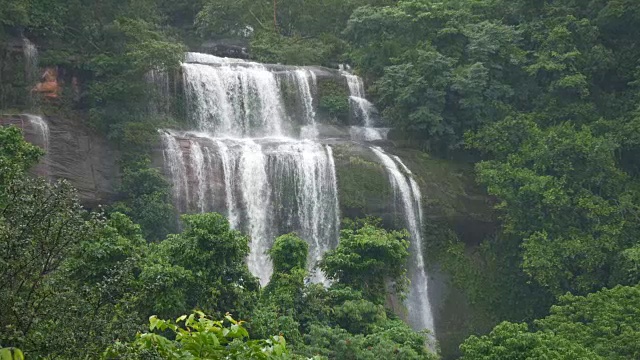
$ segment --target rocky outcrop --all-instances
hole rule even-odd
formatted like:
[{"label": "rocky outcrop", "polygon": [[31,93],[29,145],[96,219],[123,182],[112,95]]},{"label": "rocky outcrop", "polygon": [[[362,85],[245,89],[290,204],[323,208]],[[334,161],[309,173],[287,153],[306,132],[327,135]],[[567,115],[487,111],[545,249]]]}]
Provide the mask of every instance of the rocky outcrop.
[{"label": "rocky outcrop", "polygon": [[249,44],[247,40],[241,39],[217,39],[207,41],[201,44],[197,51],[223,57],[233,58],[248,59],[250,55],[249,52]]},{"label": "rocky outcrop", "polygon": [[56,117],[43,118],[46,128],[39,126],[32,115],[0,115],[0,126],[14,125],[22,129],[26,140],[45,149],[47,153],[41,162],[34,171],[40,175],[49,177],[53,180],[60,179],[67,179],[77,190],[81,201],[87,208],[94,208],[101,204],[108,204],[117,198],[116,190],[119,177],[119,170],[117,164],[118,155],[114,148],[103,138],[90,129],[80,119],[67,119]]},{"label": "rocky outcrop", "polygon": [[58,67],[47,67],[44,71],[39,82],[35,85],[31,91],[39,94],[46,99],[52,100],[58,98],[62,92],[62,87],[61,83],[58,78]]},{"label": "rocky outcrop", "polygon": [[29,100],[28,97],[29,89],[32,85],[28,81],[25,70],[26,61],[23,51],[23,43],[21,39],[17,38],[10,38],[4,43],[0,42],[0,109],[15,108],[22,108],[28,105]]},{"label": "rocky outcrop", "polygon": [[[469,164],[433,158],[427,154],[418,150],[387,147],[388,152],[401,158],[414,175],[421,188],[425,220],[426,223],[443,223],[455,230],[459,237],[469,244],[477,243],[495,230],[495,221],[490,198],[474,182],[473,168]],[[343,142],[333,145],[341,206],[342,215],[352,217],[371,215],[382,218],[387,225],[402,224],[394,214],[398,212],[394,207],[389,180],[384,168],[369,149],[356,143]]]}]

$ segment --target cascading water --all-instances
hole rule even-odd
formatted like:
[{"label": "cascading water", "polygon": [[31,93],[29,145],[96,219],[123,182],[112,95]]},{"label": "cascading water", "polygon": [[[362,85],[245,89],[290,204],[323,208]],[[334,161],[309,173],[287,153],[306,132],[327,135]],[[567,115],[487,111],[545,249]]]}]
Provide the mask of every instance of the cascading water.
[{"label": "cascading water", "polygon": [[26,80],[29,86],[33,86],[37,80],[38,76],[39,57],[37,48],[30,40],[25,37],[23,40],[23,54],[25,61],[25,68]]},{"label": "cascading water", "polygon": [[169,112],[170,102],[170,81],[168,73],[161,69],[152,69],[145,76],[146,81],[150,86],[153,91],[149,103],[149,113],[152,115],[165,114]]},{"label": "cascading water", "polygon": [[[187,112],[194,126],[194,132],[163,131],[165,167],[173,181],[176,206],[181,213],[215,211],[226,214],[232,227],[251,235],[250,253],[247,260],[249,268],[265,286],[272,274],[272,264],[266,252],[277,235],[294,231],[309,243],[309,261],[313,281],[327,283],[322,273],[312,269],[324,253],[337,245],[339,234],[339,206],[336,173],[332,148],[318,139],[314,98],[317,88],[315,73],[311,69],[259,64],[243,60],[221,58],[206,54],[188,53],[182,69]],[[422,252],[422,215],[420,190],[409,170],[399,158],[390,156],[380,148],[373,146],[372,150],[386,168],[411,236],[411,255],[408,266],[412,286],[406,302],[412,326],[417,329],[434,329],[427,291],[427,280]],[[372,127],[374,108],[364,97],[362,82],[357,76],[342,72],[349,85],[353,112],[362,119],[365,126],[351,127],[352,138],[362,141],[385,139],[388,129]]]},{"label": "cascading water", "polygon": [[29,89],[29,97],[30,107],[35,108],[37,104],[36,100],[33,95],[31,88],[35,85],[38,80],[39,73],[39,55],[37,47],[30,40],[23,36],[23,54],[25,62],[25,80]]},{"label": "cascading water", "polygon": [[297,93],[302,101],[303,112],[305,121],[305,125],[301,127],[300,137],[306,139],[316,139],[318,136],[318,132],[315,120],[315,113],[313,101],[313,96],[312,92],[317,90],[317,80],[314,72],[306,69],[297,69],[294,71],[288,73],[287,80],[296,85]]},{"label": "cascading water", "polygon": [[[304,68],[286,69],[270,69],[264,65],[241,60],[221,58],[206,54],[188,53],[182,68],[188,114],[198,132],[163,131],[165,166],[173,181],[176,206],[180,212],[218,211],[227,215],[232,227],[243,230],[251,236],[250,253],[248,259],[249,270],[265,285],[272,274],[272,264],[266,252],[271,246],[275,236],[294,231],[309,243],[309,263],[312,268],[325,252],[336,245],[339,233],[339,214],[336,175],[331,148],[315,140],[298,138],[316,138],[308,135],[315,127],[314,93],[316,88],[315,72]],[[300,117],[287,113],[282,89],[285,85],[295,90],[296,102],[301,106]],[[312,281],[325,282],[323,274],[312,269]]]},{"label": "cascading water", "polygon": [[184,82],[186,89],[187,104],[190,115],[200,131],[204,131],[219,136],[242,137],[285,136],[284,124],[285,116],[284,107],[275,75],[260,64],[244,62],[240,63],[233,62],[219,64],[183,63]]},{"label": "cascading water", "polygon": [[[428,282],[422,250],[422,224],[423,220],[420,189],[411,172],[397,155],[392,157],[379,147],[371,147],[372,151],[380,160],[387,170],[391,184],[402,205],[406,225],[411,235],[410,257],[408,265],[409,277],[411,281],[410,291],[405,301],[409,314],[409,322],[415,329],[427,329],[434,333],[434,325],[432,311],[428,295]],[[403,171],[398,168],[399,164]]]},{"label": "cascading water", "polygon": [[315,112],[313,104],[312,88],[314,91],[317,86],[317,80],[314,72],[306,69],[297,69],[294,71],[288,73],[291,74],[292,82],[296,84],[297,92],[300,96],[302,100],[304,111],[304,115],[307,125],[315,125]]},{"label": "cascading water", "polygon": [[357,117],[361,118],[364,126],[369,128],[373,126],[371,115],[374,108],[373,104],[368,101],[365,97],[364,86],[362,79],[355,75],[343,71],[343,76],[346,78],[348,87],[350,92],[350,101],[352,110]]},{"label": "cascading water", "polygon": [[357,141],[367,141],[386,140],[388,134],[390,130],[389,128],[377,128],[354,126],[350,126],[350,139]]},{"label": "cascading water", "polygon": [[168,132],[161,135],[164,147],[163,156],[164,154],[164,163],[171,177],[173,185],[173,193],[177,208],[179,212],[186,212],[189,198],[189,190],[186,167],[182,150],[180,144],[175,136],[171,133]]},{"label": "cascading water", "polygon": [[368,141],[385,140],[390,129],[388,128],[374,128],[373,114],[376,112],[375,106],[365,98],[364,84],[361,78],[346,71],[341,68],[341,73],[346,79],[350,94],[349,98],[352,115],[361,122],[362,126],[351,126],[350,131],[350,136],[352,140],[363,141]]},{"label": "cascading water", "polygon": [[36,172],[41,175],[47,177],[49,176],[50,131],[48,123],[41,116],[29,114],[24,114],[23,117],[27,119],[32,130],[37,136],[38,145],[40,145],[45,152],[39,164],[36,168]]},{"label": "cascading water", "polygon": [[27,118],[31,126],[34,130],[39,136],[42,144],[43,150],[48,153],[49,148],[49,144],[50,132],[49,127],[46,121],[41,117],[36,115],[27,114],[23,115]]}]

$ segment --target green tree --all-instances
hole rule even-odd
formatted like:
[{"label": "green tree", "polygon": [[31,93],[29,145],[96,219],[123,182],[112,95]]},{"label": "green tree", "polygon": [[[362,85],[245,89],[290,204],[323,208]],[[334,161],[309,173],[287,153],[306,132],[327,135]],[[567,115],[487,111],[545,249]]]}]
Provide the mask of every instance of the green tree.
[{"label": "green tree", "polygon": [[579,359],[583,360],[592,359],[604,359],[595,353],[568,339],[556,336],[552,333],[542,332],[529,333],[527,324],[516,324],[505,322],[494,328],[490,334],[480,338],[473,336],[468,339],[461,346],[463,353],[462,359],[467,360],[497,359],[495,358],[505,359],[509,358],[516,359],[551,358],[556,359]]},{"label": "green tree", "polygon": [[307,268],[308,244],[294,233],[283,235],[275,239],[274,243],[269,253],[274,265],[274,270],[269,283],[263,290],[258,305],[253,313],[250,328],[253,335],[259,337],[266,337],[270,334],[278,332],[282,334],[294,345],[301,342],[300,324],[297,320],[305,305],[304,298],[305,279],[308,275]]},{"label": "green tree", "polygon": [[[50,186],[44,179],[19,178],[12,181],[2,189],[0,207],[0,296],[3,300],[1,306],[0,326],[3,344],[12,345],[22,341],[31,334],[40,317],[47,313],[49,309],[41,307],[43,303],[55,293],[51,288],[54,275],[79,244],[90,239],[95,223],[86,221],[86,214],[78,202],[74,191],[68,183],[63,181]],[[32,349],[21,346],[26,352]]]},{"label": "green tree", "polygon": [[[129,344],[117,343],[104,353],[103,359],[137,359],[144,353],[145,358],[162,359],[291,359],[286,348],[286,344],[283,336],[274,336],[264,340],[248,340],[249,334],[243,326],[243,322],[235,320],[228,314],[220,321],[210,319],[203,312],[196,312],[188,316],[184,314],[174,322],[160,319],[155,316],[150,317],[149,321],[151,333],[138,334],[136,340]],[[162,335],[153,333],[154,330],[171,334],[172,340]],[[224,324],[230,322],[230,327]]]},{"label": "green tree", "polygon": [[[31,144],[24,141],[21,131],[15,127],[11,126],[9,127],[0,127],[0,193],[4,193],[5,187],[11,181],[23,175],[34,165],[35,165],[43,154],[41,149]],[[3,198],[0,198],[0,205],[3,204]]]},{"label": "green tree", "polygon": [[176,229],[176,220],[175,209],[171,202],[170,185],[158,169],[151,167],[149,160],[129,165],[123,172],[120,189],[127,198],[113,205],[112,211],[118,211],[126,214],[142,227],[146,240],[157,241],[164,239],[168,233]]},{"label": "green tree", "polygon": [[408,235],[407,231],[386,231],[368,220],[360,224],[356,223],[350,228],[342,229],[338,247],[326,253],[320,263],[320,267],[328,278],[361,291],[367,299],[379,304],[383,303],[387,293],[386,282],[395,282],[396,290],[401,293],[406,285],[406,270],[404,264],[409,254],[408,249],[409,244],[407,240]]},{"label": "green tree", "polygon": [[[235,230],[231,230],[228,220],[219,214],[213,213],[191,215],[182,215],[184,229],[182,233],[169,235],[166,240],[160,243],[158,247],[158,255],[167,259],[169,263],[185,270],[190,274],[191,281],[180,285],[184,287],[187,298],[186,309],[193,308],[203,309],[210,313],[221,314],[227,310],[241,316],[247,315],[256,302],[259,285],[258,281],[249,271],[245,261],[249,251],[249,238]],[[185,309],[175,309],[180,311]]]},{"label": "green tree", "polygon": [[551,308],[551,314],[543,319],[535,321],[532,330],[525,324],[501,323],[488,335],[480,337],[472,336],[461,346],[464,355],[461,359],[526,358],[588,359],[623,359],[636,358],[640,353],[640,348],[636,340],[640,331],[640,324],[637,320],[639,311],[640,291],[639,286],[629,287],[618,286],[612,289],[607,289],[584,296],[564,295],[559,300],[559,304]]},{"label": "green tree", "polygon": [[287,234],[279,237],[275,240],[273,245],[269,252],[270,257],[274,265],[274,274],[281,274],[290,273],[297,269],[306,269],[308,252],[309,245],[295,234]]},{"label": "green tree", "polygon": [[388,359],[425,360],[438,358],[435,354],[429,352],[425,345],[424,337],[420,334],[413,331],[401,322],[389,322],[381,331],[367,336],[361,335],[354,335],[341,328],[333,328],[325,326],[313,325],[310,332],[305,337],[306,347],[301,351],[305,356],[320,355],[331,359],[342,360],[352,359],[359,360],[371,360],[383,358]]},{"label": "green tree", "polygon": [[484,17],[483,11],[488,5],[484,2],[449,1],[400,1],[396,5],[378,8],[362,7],[352,14],[345,32],[352,46],[350,56],[365,76],[375,81],[371,89],[387,121],[405,132],[405,136],[419,141],[420,146],[443,155],[462,148],[464,131],[479,129],[483,124],[493,122],[505,116],[510,110],[509,102],[515,93],[509,81],[518,76],[518,66],[525,54],[516,46],[520,35],[515,28]]},{"label": "green tree", "polygon": [[[631,203],[633,195],[626,191],[628,179],[616,166],[615,155],[616,144],[607,138],[595,136],[589,128],[576,129],[568,124],[542,129],[535,124],[529,116],[497,123],[480,132],[474,144],[479,148],[492,153],[496,159],[479,163],[477,167],[480,181],[488,186],[489,193],[498,196],[501,200],[499,207],[504,213],[503,221],[506,235],[522,238],[523,267],[528,274],[557,294],[567,291],[590,292],[607,283],[610,274],[607,270],[613,266],[619,253],[632,245],[636,226],[625,217],[635,213],[635,207]],[[512,131],[518,131],[517,137],[511,136]]]},{"label": "green tree", "polygon": [[24,355],[20,349],[14,348],[0,348],[0,358],[8,360],[24,360]]}]

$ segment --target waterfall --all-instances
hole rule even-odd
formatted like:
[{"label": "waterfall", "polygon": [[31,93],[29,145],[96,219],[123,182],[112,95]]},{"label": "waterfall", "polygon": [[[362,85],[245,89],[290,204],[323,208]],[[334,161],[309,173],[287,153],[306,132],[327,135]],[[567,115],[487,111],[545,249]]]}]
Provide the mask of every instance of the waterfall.
[{"label": "waterfall", "polygon": [[37,133],[41,142],[43,150],[47,153],[49,152],[50,141],[49,140],[50,136],[50,132],[48,124],[41,116],[34,115],[28,114],[23,115],[27,118],[31,126],[35,133]]},{"label": "waterfall", "polygon": [[176,208],[181,212],[186,212],[189,195],[189,190],[186,166],[184,159],[183,153],[177,138],[170,132],[162,133],[162,140],[164,145],[164,149],[163,153],[164,157],[164,163],[167,168],[173,183],[173,194],[176,204]]},{"label": "waterfall", "polygon": [[[416,329],[429,329],[433,334],[435,329],[433,319],[432,311],[428,295],[428,280],[424,263],[422,237],[423,220],[420,189],[412,174],[398,156],[392,157],[379,147],[371,147],[372,150],[386,168],[394,192],[401,201],[406,225],[411,235],[409,267],[409,277],[411,281],[410,291],[405,301],[409,314],[409,322]],[[402,172],[398,166],[402,167]]]},{"label": "waterfall", "polygon": [[170,103],[170,80],[167,71],[160,69],[153,69],[145,74],[145,80],[150,86],[152,90],[151,98],[149,102],[149,108],[148,110],[151,115],[160,115],[169,113]]},{"label": "waterfall", "polygon": [[[37,47],[30,40],[23,36],[23,54],[25,62],[25,80],[27,84],[29,90],[35,86],[38,80],[39,74],[39,56]],[[37,104],[32,92],[30,90],[29,95],[29,102],[31,107],[35,107]]]},{"label": "waterfall", "polygon": [[[298,228],[301,236],[310,241],[309,256],[309,262],[313,265],[319,261],[324,253],[337,245],[338,231],[338,203],[337,199],[335,166],[331,149],[327,146],[310,141],[281,143],[273,151],[273,155],[270,159],[270,181],[275,184],[274,195],[277,204],[285,204],[289,205],[280,210],[281,223]],[[322,272],[312,271],[312,280],[319,282],[326,282]]]},{"label": "waterfall", "polygon": [[288,81],[294,84],[298,95],[302,103],[304,118],[305,119],[304,124],[301,129],[301,133],[300,137],[304,139],[316,139],[318,136],[318,132],[315,119],[315,115],[313,93],[317,88],[317,81],[315,73],[312,71],[304,69],[296,69],[295,71],[289,72]]},{"label": "waterfall", "polygon": [[342,74],[346,78],[348,87],[350,92],[350,97],[349,99],[353,114],[362,121],[363,126],[369,128],[373,127],[371,115],[375,108],[372,103],[368,101],[365,97],[364,85],[362,79],[355,75],[343,71]]},{"label": "waterfall", "polygon": [[298,69],[292,72],[293,81],[296,85],[298,91],[297,91],[302,100],[306,125],[315,125],[315,111],[313,105],[312,87],[314,91],[317,86],[317,80],[315,74],[311,71],[304,69]]},{"label": "waterfall", "polygon": [[229,148],[224,141],[218,140],[213,140],[218,149],[218,153],[217,154],[222,164],[223,178],[223,182],[225,185],[225,202],[227,213],[227,217],[232,227],[235,228],[239,227],[238,212],[236,207],[235,194],[234,190],[235,188],[235,176],[234,171],[236,167],[236,159],[231,157]]},{"label": "waterfall", "polygon": [[208,54],[192,52],[188,52],[185,56],[185,62],[188,63],[213,64],[220,64],[243,63],[247,63],[247,61],[242,59],[228,58],[220,57]]},{"label": "waterfall", "polygon": [[285,115],[279,89],[275,75],[260,64],[254,63],[223,62],[214,65],[195,63],[186,63],[182,64],[186,90],[187,105],[193,121],[199,130],[222,136],[240,137],[257,136],[285,136],[283,126]]},{"label": "waterfall", "polygon": [[358,141],[367,141],[386,140],[389,132],[391,128],[377,128],[354,126],[350,126],[350,139]]},{"label": "waterfall", "polygon": [[[214,211],[226,214],[232,227],[250,235],[250,252],[246,261],[250,270],[265,286],[274,270],[267,252],[277,235],[295,232],[309,244],[309,267],[311,281],[326,284],[325,276],[314,267],[325,252],[337,246],[339,235],[339,206],[335,164],[330,141],[318,139],[315,114],[317,86],[315,72],[308,68],[258,64],[250,61],[222,58],[206,54],[188,53],[182,67],[186,112],[192,124],[192,131],[163,130],[162,135],[166,173],[172,180],[176,207],[182,214]],[[427,291],[428,282],[422,251],[422,214],[420,190],[411,173],[400,158],[389,155],[378,147],[371,147],[374,153],[387,170],[389,180],[411,236],[411,255],[408,261],[408,271],[412,286],[406,301],[411,325],[417,329],[434,329]],[[385,139],[389,129],[372,127],[374,108],[365,98],[362,79],[343,71],[351,94],[352,111],[363,121],[363,126],[353,126],[350,131],[353,140],[367,141]]]},{"label": "waterfall", "polygon": [[[276,236],[283,233],[294,231],[309,243],[309,259],[313,281],[324,282],[326,278],[312,268],[326,251],[336,246],[339,233],[339,216],[335,167],[331,147],[313,141],[288,139],[217,138],[205,133],[176,133],[168,132],[163,135],[165,147],[165,162],[174,186],[174,195],[181,212],[199,212],[214,210],[227,214],[233,227],[243,230],[251,236],[250,253],[247,263],[253,274],[259,277],[264,286],[272,274],[272,264],[266,253]],[[223,182],[223,188],[210,187],[213,182]]]},{"label": "waterfall", "polygon": [[190,153],[194,176],[196,182],[195,187],[197,191],[192,192],[193,199],[192,201],[197,204],[197,210],[200,212],[206,212],[206,195],[209,186],[207,176],[209,166],[205,163],[204,154],[199,143],[196,142],[192,144]]},{"label": "waterfall", "polygon": [[23,37],[23,54],[25,61],[25,70],[27,84],[32,87],[38,79],[38,73],[39,59],[37,47],[28,39],[25,37]]},{"label": "waterfall", "polygon": [[246,213],[245,215],[248,226],[248,232],[251,237],[249,260],[249,270],[260,279],[261,284],[265,285],[271,276],[273,267],[266,253],[271,246],[274,235],[269,220],[271,214],[272,205],[266,167],[266,158],[262,151],[262,146],[251,140],[241,142],[238,176],[240,183],[241,194]]},{"label": "waterfall", "polygon": [[[292,68],[274,67],[242,60],[222,58],[206,54],[188,53],[182,66],[187,113],[195,131],[180,132],[166,129],[162,134],[166,174],[171,178],[176,208],[183,213],[214,211],[226,214],[232,227],[251,236],[250,253],[247,260],[250,271],[259,278],[262,285],[266,285],[274,269],[267,253],[276,236],[293,231],[309,243],[309,264],[312,282],[326,282],[323,274],[313,268],[324,253],[337,245],[339,234],[339,208],[336,175],[332,149],[317,140],[314,94],[318,90],[315,72],[302,67]],[[293,90],[295,110],[286,106],[283,86]]]},{"label": "waterfall", "polygon": [[349,100],[352,115],[361,122],[362,126],[351,126],[350,131],[350,136],[352,140],[359,141],[369,141],[386,140],[390,128],[374,128],[373,116],[376,112],[375,106],[365,98],[364,84],[361,78],[348,72],[341,68],[341,73],[346,79],[350,94]]},{"label": "waterfall", "polygon": [[23,114],[22,116],[27,120],[31,129],[36,136],[36,137],[34,142],[42,148],[45,152],[40,162],[35,169],[36,173],[44,177],[50,177],[50,130],[47,121],[40,116],[29,114]]}]

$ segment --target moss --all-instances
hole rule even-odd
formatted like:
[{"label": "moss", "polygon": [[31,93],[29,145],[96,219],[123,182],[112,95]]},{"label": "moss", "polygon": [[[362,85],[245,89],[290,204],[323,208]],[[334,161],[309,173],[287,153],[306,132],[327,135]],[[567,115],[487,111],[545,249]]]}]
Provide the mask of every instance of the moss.
[{"label": "moss", "polygon": [[[282,96],[284,106],[286,110],[286,114],[295,114],[291,120],[294,121],[301,121],[304,117],[299,113],[301,108],[305,107],[300,101],[300,96],[299,91],[297,87],[292,81],[288,81],[286,78],[287,75],[282,74],[281,76],[286,77],[282,81],[278,81],[280,88],[280,92]],[[296,125],[302,125],[301,123]]]},{"label": "moss", "polygon": [[472,164],[436,158],[431,156],[427,153],[415,150],[405,149],[394,149],[393,153],[399,156],[411,170],[422,189],[423,203],[426,217],[444,219],[452,226],[456,226],[457,222],[462,218],[467,222],[490,223],[495,223],[495,215],[493,209],[493,203],[482,187],[476,184]]},{"label": "moss", "polygon": [[350,151],[349,146],[335,146],[334,151],[339,193],[339,197],[343,214],[353,216],[353,215],[360,216],[376,214],[383,208],[387,207],[391,200],[391,188],[384,168],[379,164],[368,160]]},{"label": "moss", "polygon": [[18,108],[23,109],[28,107],[29,97],[29,86],[25,74],[25,61],[22,53],[11,49],[8,45],[0,42],[0,108]]},{"label": "moss", "polygon": [[345,125],[348,125],[350,116],[349,93],[345,83],[344,83],[342,78],[326,78],[318,81],[318,109],[320,114],[328,118],[333,123]]}]

